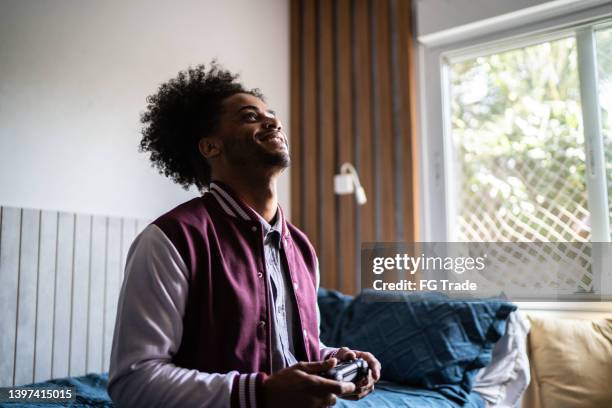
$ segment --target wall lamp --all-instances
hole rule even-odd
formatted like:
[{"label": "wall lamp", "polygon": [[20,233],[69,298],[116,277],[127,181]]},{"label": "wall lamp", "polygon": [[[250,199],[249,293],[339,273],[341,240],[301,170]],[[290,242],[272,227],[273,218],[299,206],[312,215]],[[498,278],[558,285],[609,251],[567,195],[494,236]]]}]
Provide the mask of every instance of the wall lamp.
[{"label": "wall lamp", "polygon": [[364,205],[367,201],[365,191],[361,185],[359,179],[356,169],[352,164],[347,162],[341,165],[340,170],[340,174],[334,175],[334,193],[341,195],[355,193],[356,200],[359,205]]}]

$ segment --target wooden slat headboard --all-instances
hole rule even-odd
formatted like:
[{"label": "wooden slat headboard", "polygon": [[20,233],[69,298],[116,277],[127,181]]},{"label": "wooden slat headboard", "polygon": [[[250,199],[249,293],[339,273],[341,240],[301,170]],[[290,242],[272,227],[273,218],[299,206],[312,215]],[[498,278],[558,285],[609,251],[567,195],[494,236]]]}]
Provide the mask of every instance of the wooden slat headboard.
[{"label": "wooden slat headboard", "polygon": [[118,296],[122,282],[125,259],[128,249],[136,235],[149,223],[145,220],[6,207],[0,207],[0,386],[20,385],[60,377],[108,371]]}]

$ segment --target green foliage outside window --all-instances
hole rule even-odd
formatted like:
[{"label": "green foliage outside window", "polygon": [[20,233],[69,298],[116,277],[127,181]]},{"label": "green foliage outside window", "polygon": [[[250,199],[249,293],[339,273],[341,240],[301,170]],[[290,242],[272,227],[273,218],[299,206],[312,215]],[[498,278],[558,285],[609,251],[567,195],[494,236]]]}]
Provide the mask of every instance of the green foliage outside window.
[{"label": "green foliage outside window", "polygon": [[[590,241],[590,221],[587,200],[586,169],[576,45],[574,36],[553,41],[451,64],[451,93],[452,133],[455,150],[454,164],[455,190],[458,194],[457,224],[458,240],[467,241]],[[612,56],[612,30],[598,32],[597,41],[602,89],[612,91]],[[612,141],[610,137],[612,129],[612,92],[601,94],[604,129],[606,137],[608,182],[612,184]]]}]

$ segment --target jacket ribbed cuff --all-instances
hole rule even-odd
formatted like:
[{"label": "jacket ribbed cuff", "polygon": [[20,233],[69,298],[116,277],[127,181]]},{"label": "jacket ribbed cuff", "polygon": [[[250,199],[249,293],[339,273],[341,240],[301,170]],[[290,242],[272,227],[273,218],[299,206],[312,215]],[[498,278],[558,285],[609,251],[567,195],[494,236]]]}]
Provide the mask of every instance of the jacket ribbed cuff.
[{"label": "jacket ribbed cuff", "polygon": [[323,361],[336,356],[340,349],[341,348],[335,348],[327,347],[321,350],[322,352],[321,360],[323,360]]},{"label": "jacket ribbed cuff", "polygon": [[264,408],[263,382],[267,376],[265,373],[252,373],[250,374],[239,374],[234,376],[231,393],[231,408]]}]

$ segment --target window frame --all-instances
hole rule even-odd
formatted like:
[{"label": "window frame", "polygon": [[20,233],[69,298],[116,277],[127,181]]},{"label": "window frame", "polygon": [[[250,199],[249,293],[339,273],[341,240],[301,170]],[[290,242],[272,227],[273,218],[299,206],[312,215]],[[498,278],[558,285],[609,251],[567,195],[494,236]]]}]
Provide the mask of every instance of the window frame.
[{"label": "window frame", "polygon": [[[521,25],[519,19],[525,19],[524,13],[517,14],[515,28],[507,29],[508,19],[498,30],[490,26],[496,22],[488,20],[482,23],[480,28],[472,24],[468,31],[462,34],[452,30],[451,36],[429,35],[418,38],[419,118],[419,154],[425,159],[421,160],[420,183],[421,187],[420,218],[422,227],[420,240],[427,242],[444,242],[453,240],[454,219],[448,215],[455,213],[453,184],[452,153],[450,114],[449,64],[450,60],[468,59],[484,53],[493,53],[566,37],[604,20],[612,18],[612,6],[610,2],[593,6],[594,1],[583,1],[581,10],[574,7],[564,10],[567,4],[557,1],[557,8],[550,7],[544,12],[536,10],[526,24]],[[603,152],[591,149],[593,135],[588,136],[585,128],[585,141],[589,162],[596,162],[598,170],[603,167]],[[604,241],[604,231],[593,231],[594,241]],[[595,188],[589,187],[589,201]],[[593,159],[597,153],[601,154],[599,161]],[[610,240],[609,229],[606,241]],[[581,95],[583,83],[581,74]],[[602,197],[600,191],[595,193]]]},{"label": "window frame", "polygon": [[[420,179],[419,216],[421,226],[419,240],[425,242],[446,242],[452,239],[453,221],[449,214],[455,214],[452,185],[452,142],[450,136],[450,85],[449,77],[448,62],[459,57],[469,58],[470,53],[496,52],[575,34],[577,42],[581,41],[577,32],[604,20],[612,18],[612,3],[608,1],[592,0],[573,1],[569,0],[550,1],[545,7],[535,7],[508,15],[490,19],[463,27],[450,29],[443,32],[417,37],[417,76],[418,80],[417,95],[418,133],[418,151],[421,158],[419,175]],[[523,304],[519,303],[526,310],[569,310],[592,311],[612,311],[612,302],[574,302],[570,304],[533,302]],[[594,240],[602,241],[602,231],[592,232]],[[612,270],[604,280],[612,286]],[[587,152],[587,160],[593,160],[592,150]],[[591,200],[591,192],[596,189],[589,185],[589,203]],[[583,56],[579,56],[578,64],[584,64]],[[589,137],[585,128],[585,146]],[[584,91],[581,77],[581,98]],[[610,240],[609,230],[606,241]],[[608,294],[611,288],[605,288]]]}]

